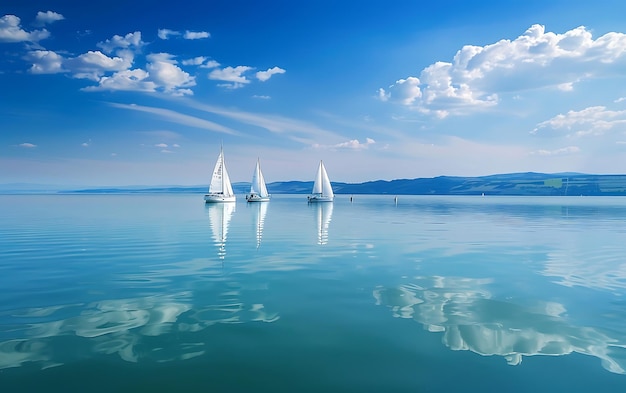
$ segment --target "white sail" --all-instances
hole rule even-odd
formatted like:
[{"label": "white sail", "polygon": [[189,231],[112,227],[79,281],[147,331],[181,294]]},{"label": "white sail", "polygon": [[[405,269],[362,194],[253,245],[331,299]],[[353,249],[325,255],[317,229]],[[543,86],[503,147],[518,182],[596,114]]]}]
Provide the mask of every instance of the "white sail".
[{"label": "white sail", "polygon": [[269,195],[267,190],[265,181],[262,173],[260,167],[260,163],[257,159],[257,163],[253,175],[250,194],[257,194],[263,197],[265,197]]},{"label": "white sail", "polygon": [[317,171],[312,192],[312,195],[308,198],[310,202],[323,201],[333,201],[334,197],[334,193],[328,176],[325,168],[321,160]]},{"label": "white sail", "polygon": [[221,150],[217,160],[212,174],[212,178],[209,186],[208,193],[223,193],[222,183],[223,163],[223,155]]},{"label": "white sail", "polygon": [[226,254],[226,242],[229,226],[233,213],[235,210],[235,204],[214,204],[209,206],[209,217],[210,225],[213,235],[214,244],[218,247],[218,255],[219,259],[224,259]]},{"label": "white sail", "polygon": [[223,153],[222,156],[222,163],[223,177],[222,190],[225,196],[234,196],[234,193],[230,179],[230,178],[226,169],[225,163],[223,157]]},{"label": "white sail", "polygon": [[253,175],[250,190],[250,194],[246,196],[247,202],[264,201],[269,201],[269,195],[263,175],[260,166],[260,162],[258,159],[256,165]]},{"label": "white sail", "polygon": [[231,183],[225,164],[223,150],[221,149],[214,168],[210,185],[208,191],[204,198],[206,203],[217,202],[235,202],[235,195],[233,191]]}]

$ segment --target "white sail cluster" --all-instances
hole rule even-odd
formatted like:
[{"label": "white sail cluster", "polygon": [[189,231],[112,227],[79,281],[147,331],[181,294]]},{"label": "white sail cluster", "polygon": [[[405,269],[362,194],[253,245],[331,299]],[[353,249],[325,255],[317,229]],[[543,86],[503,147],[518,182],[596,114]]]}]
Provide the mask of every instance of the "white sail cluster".
[{"label": "white sail cluster", "polygon": [[[211,180],[208,191],[204,196],[205,203],[236,202],[236,198],[225,163],[223,148],[220,148],[220,152],[212,174]],[[309,203],[320,202],[333,202],[334,198],[334,194],[330,180],[325,167],[321,160],[314,181],[312,192],[307,198]],[[267,189],[266,183],[262,172],[259,159],[257,159],[256,165],[253,174],[249,193],[245,196],[246,202],[266,202],[270,200],[270,195]]]}]

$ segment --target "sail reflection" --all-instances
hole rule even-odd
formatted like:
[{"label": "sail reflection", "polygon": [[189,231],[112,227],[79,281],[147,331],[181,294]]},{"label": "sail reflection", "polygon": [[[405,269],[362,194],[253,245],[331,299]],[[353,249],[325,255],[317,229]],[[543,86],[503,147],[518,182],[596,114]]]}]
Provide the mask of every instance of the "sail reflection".
[{"label": "sail reflection", "polygon": [[498,355],[504,357],[511,366],[521,364],[523,356],[543,355],[554,356],[576,353],[585,354],[599,358],[604,368],[612,373],[626,374],[626,337],[611,337],[595,328],[572,325],[565,316],[567,310],[561,303],[543,302],[529,307],[491,299],[491,294],[483,288],[490,280],[442,277],[422,277],[419,284],[408,284],[393,288],[377,287],[373,293],[377,304],[390,307],[395,317],[412,319],[420,323],[429,331],[443,333],[443,343],[452,350],[468,350],[484,356]]},{"label": "sail reflection", "polygon": [[267,212],[268,207],[268,203],[258,203],[253,206],[254,212],[254,216],[256,228],[256,244],[257,250],[260,246],[263,234],[264,223]]},{"label": "sail reflection", "polygon": [[315,211],[317,222],[317,228],[318,244],[323,245],[328,243],[329,235],[329,227],[332,216],[333,208],[333,203],[320,203],[318,204],[311,204]]},{"label": "sail reflection", "polygon": [[226,242],[228,231],[230,221],[235,210],[236,204],[228,203],[220,203],[218,204],[209,204],[205,207],[209,212],[209,220],[214,242],[218,249],[218,255],[219,259],[224,259],[226,255]]}]

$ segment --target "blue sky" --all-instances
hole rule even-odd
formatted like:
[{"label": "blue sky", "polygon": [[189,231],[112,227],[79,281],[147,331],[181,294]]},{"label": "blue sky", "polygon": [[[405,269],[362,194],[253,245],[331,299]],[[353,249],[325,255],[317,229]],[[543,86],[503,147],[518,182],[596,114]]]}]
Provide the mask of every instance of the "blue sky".
[{"label": "blue sky", "polygon": [[543,172],[626,173],[626,18],[625,1],[433,1],[186,1],[171,3],[139,1],[5,1],[0,4],[0,183],[20,182],[69,185],[207,185],[222,143],[231,180],[249,182],[258,156],[267,181],[311,180],[322,158],[332,181],[356,182],[451,175],[470,176],[529,171]]}]

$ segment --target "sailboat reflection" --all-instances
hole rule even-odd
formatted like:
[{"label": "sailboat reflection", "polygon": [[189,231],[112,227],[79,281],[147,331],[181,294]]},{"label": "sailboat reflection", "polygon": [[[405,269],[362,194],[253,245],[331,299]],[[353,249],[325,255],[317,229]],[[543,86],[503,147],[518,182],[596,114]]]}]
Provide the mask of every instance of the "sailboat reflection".
[{"label": "sailboat reflection", "polygon": [[213,236],[214,242],[218,248],[218,255],[219,259],[224,259],[226,254],[226,250],[225,248],[229,224],[236,206],[236,204],[223,203],[225,204],[207,204],[206,207],[209,212],[209,217],[210,225]]},{"label": "sailboat reflection", "polygon": [[312,204],[312,205],[316,211],[317,224],[318,244],[323,245],[328,243],[328,239],[329,225],[332,217],[333,207],[333,203],[322,203],[320,204]]},{"label": "sailboat reflection", "polygon": [[256,227],[256,244],[257,250],[260,246],[263,234],[264,221],[267,213],[268,205],[267,203],[259,203],[252,206],[254,209],[254,215]]}]

